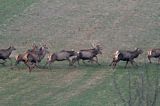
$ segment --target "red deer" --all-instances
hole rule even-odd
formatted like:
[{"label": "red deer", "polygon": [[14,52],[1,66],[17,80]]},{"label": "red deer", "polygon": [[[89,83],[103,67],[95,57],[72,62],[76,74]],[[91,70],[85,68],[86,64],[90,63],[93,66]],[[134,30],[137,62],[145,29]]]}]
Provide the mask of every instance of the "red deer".
[{"label": "red deer", "polygon": [[136,58],[141,54],[144,52],[140,49],[138,48],[137,47],[134,51],[126,50],[119,50],[114,53],[114,55],[112,63],[111,62],[110,66],[113,66],[113,70],[115,68],[118,62],[122,60],[122,61],[126,61],[125,69],[127,66],[129,61],[133,66],[133,63],[137,63],[133,60]]},{"label": "red deer", "polygon": [[160,49],[156,48],[158,49],[154,49],[148,50],[148,52],[147,56],[150,63],[151,63],[151,58],[158,58],[158,63],[160,63]]},{"label": "red deer", "polygon": [[4,64],[8,61],[5,60],[8,59],[11,61],[11,65],[12,63],[10,56],[13,50],[16,50],[14,46],[11,46],[7,49],[1,49],[0,52],[0,59],[4,61],[4,62],[0,64],[6,65]]},{"label": "red deer", "polygon": [[71,65],[71,63],[69,59],[69,57],[74,56],[75,55],[75,51],[73,50],[69,51],[65,50],[62,50],[62,51],[54,53],[48,56],[48,60],[45,66],[48,64],[50,67],[51,63],[52,63],[56,61],[61,61],[68,60],[69,61],[69,65]]},{"label": "red deer", "polygon": [[31,72],[34,67],[39,65],[37,64],[42,61],[41,60],[45,57],[46,53],[50,53],[48,51],[48,47],[45,46],[47,45],[42,45],[44,46],[40,47],[38,51],[31,51],[33,52],[28,51],[23,54],[19,54],[16,58],[16,65],[20,62],[24,62],[27,66],[29,68],[29,72]]},{"label": "red deer", "polygon": [[39,50],[38,46],[34,44],[33,44],[31,49],[29,49],[25,52],[21,54],[17,54],[19,55],[15,56],[16,60],[16,64],[15,65],[19,64],[20,62],[24,62],[26,59],[25,54],[26,56],[26,54],[31,52],[32,53],[37,53]]},{"label": "red deer", "polygon": [[[93,48],[91,49],[87,49],[81,50],[79,51],[78,62],[79,64],[79,60],[83,60],[83,62],[84,64],[84,60],[89,60],[90,62],[94,62],[94,61],[98,64],[100,65],[98,61],[98,57],[97,56],[98,54],[102,54],[101,49],[102,51],[102,49],[99,44],[95,44],[91,43]],[[96,60],[93,59],[96,58]]]}]

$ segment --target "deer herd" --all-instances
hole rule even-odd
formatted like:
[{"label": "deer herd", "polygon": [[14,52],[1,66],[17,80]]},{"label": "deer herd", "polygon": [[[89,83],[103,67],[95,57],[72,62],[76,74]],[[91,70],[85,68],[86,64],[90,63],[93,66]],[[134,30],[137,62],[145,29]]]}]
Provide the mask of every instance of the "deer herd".
[{"label": "deer herd", "polygon": [[[62,50],[58,52],[50,53],[46,44],[44,44],[40,46],[38,46],[34,43],[32,46],[32,48],[27,50],[23,53],[19,54],[16,56],[15,57],[15,66],[16,66],[21,62],[25,64],[28,67],[29,71],[30,72],[31,72],[33,68],[38,67],[40,62],[44,59],[44,58],[48,53],[48,57],[46,62],[44,66],[46,66],[50,67],[50,65],[56,61],[62,61],[66,60],[68,61],[70,66],[74,65],[77,61],[78,66],[81,59],[84,64],[86,60],[88,62],[94,63],[94,62],[100,65],[99,61],[98,63],[98,59],[97,55],[100,54],[102,54],[102,48],[100,44],[93,42],[92,43],[92,48],[90,49],[83,49],[78,51],[70,50]],[[114,53],[113,54],[113,58],[111,63],[110,66],[114,69],[119,61],[126,61],[126,63],[125,68],[126,68],[129,62],[133,65],[136,65],[137,67],[137,63],[133,60],[136,58],[138,58],[139,55],[143,53],[143,50],[139,48],[135,48],[135,50],[118,50]],[[17,49],[13,46],[8,47],[10,48],[4,49],[0,49],[0,60],[2,60],[0,64],[5,65],[7,59],[10,60],[12,66],[12,61],[10,57],[10,55],[13,53],[11,52]],[[160,49],[151,49],[147,51],[147,57],[149,61],[150,64],[151,62],[151,58],[158,58],[158,63],[160,63]]]}]

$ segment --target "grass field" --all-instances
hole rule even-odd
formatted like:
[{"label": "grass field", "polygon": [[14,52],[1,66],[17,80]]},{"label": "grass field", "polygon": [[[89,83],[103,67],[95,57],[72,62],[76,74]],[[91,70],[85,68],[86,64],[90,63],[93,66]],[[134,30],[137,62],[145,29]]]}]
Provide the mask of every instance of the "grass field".
[{"label": "grass field", "polygon": [[[160,29],[159,31],[160,23],[160,0],[0,0],[0,48],[7,48],[10,44],[14,45],[17,49],[12,55],[12,57],[19,53],[23,53],[26,49],[30,48],[33,42],[39,43],[43,40],[46,41],[50,51],[53,52],[65,49],[73,49],[78,50],[91,47],[90,42],[92,40],[96,40],[100,41],[103,48],[103,55],[99,55],[99,58],[101,65],[91,64],[85,65],[81,63],[81,65],[76,67],[69,67],[67,62],[56,62],[52,65],[52,69],[43,68],[37,69],[37,68],[30,74],[24,64],[22,64],[17,67],[11,67],[9,61],[6,66],[0,66],[0,106],[160,106],[160,85],[159,80],[160,73],[159,71],[160,67],[154,60],[154,64],[148,64],[146,57],[146,50],[150,48],[159,47],[160,40]],[[132,67],[130,66],[125,70],[123,61],[118,65],[117,69],[112,70],[108,65],[112,58],[112,53],[118,49],[131,49],[138,47],[143,49],[144,53],[136,60],[140,67]],[[39,65],[43,66],[45,60]]]}]

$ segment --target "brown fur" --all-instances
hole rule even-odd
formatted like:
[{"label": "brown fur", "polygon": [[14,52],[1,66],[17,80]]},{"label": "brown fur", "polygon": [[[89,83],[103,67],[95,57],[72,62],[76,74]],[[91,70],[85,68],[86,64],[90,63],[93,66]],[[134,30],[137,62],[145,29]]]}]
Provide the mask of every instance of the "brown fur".
[{"label": "brown fur", "polygon": [[112,61],[110,65],[111,66],[113,66],[113,70],[114,69],[119,61],[126,61],[125,69],[127,66],[129,61],[133,66],[133,63],[137,63],[133,60],[136,58],[138,58],[139,55],[143,53],[143,51],[141,49],[137,48],[136,49],[132,51],[128,50],[117,50],[114,54],[113,60]]}]

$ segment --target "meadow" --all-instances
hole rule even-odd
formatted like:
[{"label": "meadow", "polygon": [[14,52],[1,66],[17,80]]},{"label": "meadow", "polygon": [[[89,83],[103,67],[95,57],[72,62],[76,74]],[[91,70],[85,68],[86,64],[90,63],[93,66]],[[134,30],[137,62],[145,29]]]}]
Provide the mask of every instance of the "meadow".
[{"label": "meadow", "polygon": [[[91,48],[90,41],[95,40],[99,41],[103,48],[103,55],[98,56],[101,65],[93,64],[85,64],[81,63],[80,66],[70,67],[67,62],[55,62],[50,69],[42,67],[45,63],[46,59],[44,59],[40,65],[40,68],[36,68],[30,73],[25,65],[21,64],[16,67],[14,66],[10,66],[10,62],[7,62],[6,66],[0,65],[0,106],[160,106],[160,78],[159,80],[160,73],[159,71],[160,67],[155,59],[153,59],[153,64],[149,64],[146,55],[146,51],[150,48],[159,48],[160,38],[160,29],[159,31],[160,23],[160,0],[0,0],[0,48],[6,48],[10,45],[14,45],[17,50],[11,55],[13,63],[15,61],[14,57],[16,54],[23,53],[26,49],[31,48],[33,42],[40,43],[44,40],[49,48],[50,52],[56,52],[64,49],[68,50],[73,49],[77,51],[86,48]],[[108,66],[112,59],[112,53],[119,49],[127,49],[131,50],[137,47],[142,48],[144,52],[136,61],[139,66],[133,68],[130,64],[127,69],[124,68],[125,62],[120,62],[115,70]]]}]

